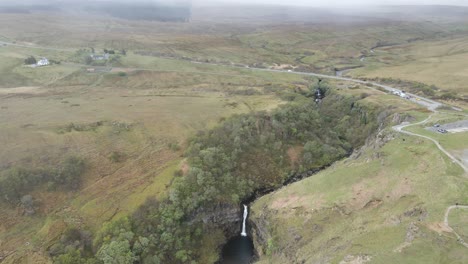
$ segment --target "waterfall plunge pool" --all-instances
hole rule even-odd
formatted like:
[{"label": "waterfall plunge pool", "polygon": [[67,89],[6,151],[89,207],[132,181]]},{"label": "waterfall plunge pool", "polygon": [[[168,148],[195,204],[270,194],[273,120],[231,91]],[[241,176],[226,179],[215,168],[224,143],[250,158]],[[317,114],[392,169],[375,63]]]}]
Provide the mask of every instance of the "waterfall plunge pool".
[{"label": "waterfall plunge pool", "polygon": [[222,253],[222,260],[219,262],[222,264],[248,264],[252,261],[254,253],[254,248],[252,239],[248,235],[246,231],[246,223],[248,215],[248,207],[245,205],[243,205],[243,218],[241,230],[240,235],[234,237],[229,240],[223,248]]},{"label": "waterfall plunge pool", "polygon": [[250,264],[253,259],[254,253],[254,249],[253,242],[251,238],[247,236],[242,236],[240,235],[233,238],[231,238],[223,248],[222,253],[222,260],[219,262],[222,264]]}]

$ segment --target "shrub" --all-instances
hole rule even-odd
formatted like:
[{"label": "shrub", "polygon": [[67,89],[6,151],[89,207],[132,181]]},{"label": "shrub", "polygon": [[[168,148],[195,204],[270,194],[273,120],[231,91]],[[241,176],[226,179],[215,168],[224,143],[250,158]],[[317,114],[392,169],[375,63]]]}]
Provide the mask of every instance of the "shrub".
[{"label": "shrub", "polygon": [[168,144],[169,149],[171,149],[173,151],[179,151],[181,148],[178,143],[179,142],[172,142]]},{"label": "shrub", "polygon": [[[290,165],[287,154],[288,148],[300,145],[304,146],[301,166],[306,170],[319,168],[345,156],[354,148],[363,144],[365,140],[377,127],[377,113],[360,105],[357,98],[341,96],[332,93],[326,85],[311,88],[313,93],[319,88],[327,95],[319,106],[312,99],[296,94],[301,100],[279,108],[271,112],[261,112],[239,115],[226,119],[223,123],[211,130],[199,133],[191,140],[185,153],[190,169],[186,175],[177,177],[173,182],[167,199],[160,202],[148,202],[133,215],[132,219],[134,236],[149,239],[148,246],[138,254],[142,259],[156,259],[162,263],[171,263],[188,262],[197,258],[197,249],[203,224],[196,218],[204,209],[221,205],[237,206],[239,202],[248,198],[258,190],[277,188],[292,176],[291,172],[297,168]],[[126,252],[126,245],[121,244],[119,248]]]},{"label": "shrub", "polygon": [[64,187],[69,190],[76,190],[80,187],[81,181],[80,175],[84,172],[85,168],[85,163],[83,159],[76,157],[68,157],[62,164],[59,169],[55,175],[54,179],[55,183]]},{"label": "shrub", "polygon": [[16,203],[20,198],[33,190],[37,186],[47,183],[49,191],[55,189],[59,186],[69,190],[75,190],[79,188],[81,181],[81,175],[85,170],[85,163],[83,159],[72,156],[65,159],[57,168],[35,169],[30,169],[19,167],[6,170],[1,172],[0,177],[0,192],[2,195],[0,198],[8,202]]},{"label": "shrub", "polygon": [[362,99],[366,98],[370,96],[370,95],[371,94],[367,93],[364,92],[360,94],[360,98]]},{"label": "shrub", "polygon": [[98,259],[102,261],[105,264],[112,264],[116,263],[127,264],[133,264],[136,259],[132,251],[131,250],[130,245],[128,241],[112,241],[111,243],[103,245],[100,249],[96,255]]},{"label": "shrub", "polygon": [[28,65],[36,64],[37,63],[37,59],[36,61],[35,57],[31,56],[27,58],[24,60],[24,62],[27,66]]},{"label": "shrub", "polygon": [[93,58],[92,60],[91,56],[87,55],[84,57],[84,63],[87,65],[91,65],[93,62]]},{"label": "shrub", "polygon": [[84,258],[81,256],[81,252],[79,250],[70,248],[65,253],[53,258],[53,260],[54,264],[88,264],[97,263],[97,261],[94,261],[90,259],[88,260]]},{"label": "shrub", "polygon": [[110,161],[114,163],[117,163],[123,161],[123,160],[125,156],[125,155],[119,152],[115,151],[114,151],[110,154],[109,159]]},{"label": "shrub", "polygon": [[443,94],[439,96],[440,99],[447,100],[456,100],[461,99],[455,94],[457,93],[451,92],[444,92]]},{"label": "shrub", "polygon": [[59,241],[50,247],[48,251],[49,255],[53,257],[54,263],[81,263],[85,264],[92,263],[97,263],[96,259],[87,259],[83,257],[92,255],[92,247],[91,249],[92,242],[91,233],[84,230],[80,230],[76,228],[69,228],[64,232]]}]

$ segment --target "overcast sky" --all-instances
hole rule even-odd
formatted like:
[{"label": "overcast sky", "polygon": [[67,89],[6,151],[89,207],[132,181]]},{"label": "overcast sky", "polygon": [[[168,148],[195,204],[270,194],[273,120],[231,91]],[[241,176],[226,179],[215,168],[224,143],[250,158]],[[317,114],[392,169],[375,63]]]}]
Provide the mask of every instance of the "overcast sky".
[{"label": "overcast sky", "polygon": [[248,3],[271,4],[294,5],[319,6],[336,6],[371,5],[438,5],[461,5],[468,6],[468,0],[193,0],[194,3],[208,3],[206,2],[215,3]]},{"label": "overcast sky", "polygon": [[170,3],[191,2],[196,5],[223,3],[236,4],[271,4],[309,6],[365,6],[388,5],[449,5],[468,6],[468,0],[0,0],[0,4],[19,4],[23,3],[43,4],[49,2],[59,2],[66,3],[71,1],[90,2],[96,1],[107,2],[125,2],[129,3],[144,2],[166,2]]}]

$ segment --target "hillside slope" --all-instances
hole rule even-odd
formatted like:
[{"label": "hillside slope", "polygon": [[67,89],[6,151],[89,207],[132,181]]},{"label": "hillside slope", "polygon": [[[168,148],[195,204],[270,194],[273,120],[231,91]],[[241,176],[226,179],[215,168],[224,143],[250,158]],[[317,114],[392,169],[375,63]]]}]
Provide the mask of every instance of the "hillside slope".
[{"label": "hillside slope", "polygon": [[[450,161],[431,141],[400,134],[388,128],[382,131],[355,155],[314,176],[283,188],[256,201],[252,206],[251,223],[260,263],[386,263],[390,260],[394,263],[466,263],[468,259],[464,246],[458,242],[454,233],[443,224],[445,211],[448,206],[458,203],[463,204],[468,202],[468,185],[462,169]],[[456,209],[455,220],[465,213]],[[400,121],[397,115],[393,121]]]}]

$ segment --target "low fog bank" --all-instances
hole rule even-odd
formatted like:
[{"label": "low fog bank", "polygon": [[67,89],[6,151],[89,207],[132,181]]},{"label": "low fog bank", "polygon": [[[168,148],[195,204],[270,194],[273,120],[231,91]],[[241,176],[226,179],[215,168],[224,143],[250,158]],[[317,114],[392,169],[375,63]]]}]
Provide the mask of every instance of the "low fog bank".
[{"label": "low fog bank", "polygon": [[39,3],[32,1],[20,1],[0,0],[0,13],[23,13],[50,12],[66,14],[88,13],[98,15],[108,15],[119,18],[131,20],[146,20],[176,22],[186,22],[190,20],[191,14],[191,2],[186,0],[159,0],[155,1],[143,0],[139,1],[113,0],[87,0],[81,1],[73,0],[63,1],[57,0],[43,1]]},{"label": "low fog bank", "polygon": [[[301,6],[296,5],[305,2],[298,0],[289,1],[292,6],[276,5],[277,1],[270,1],[254,0],[249,3],[235,3],[229,0],[192,0],[139,0],[135,1],[123,0],[52,0],[39,2],[28,0],[17,1],[9,0],[0,0],[0,13],[30,13],[43,12],[66,13],[86,13],[98,15],[106,15],[118,18],[132,20],[144,20],[170,22],[204,21],[238,23],[260,22],[272,24],[292,23],[362,23],[380,21],[408,21],[437,19],[441,18],[453,21],[466,21],[468,17],[468,7],[417,5],[393,5],[379,6],[378,3],[395,3],[399,1],[374,1],[374,5],[361,5],[364,1],[340,1],[347,2],[346,6],[335,5],[338,1],[330,1],[333,7]],[[418,3],[418,1],[406,1],[405,4]],[[442,3],[439,1],[425,1],[429,3]],[[445,3],[455,3],[458,1],[445,1]],[[319,3],[312,0],[308,3]],[[271,4],[262,4],[267,2]]]},{"label": "low fog bank", "polygon": [[468,7],[452,6],[421,6],[417,5],[409,6],[368,6],[334,7],[309,7],[266,5],[242,5],[219,5],[201,6],[193,5],[192,10],[192,19],[195,21],[213,20],[220,21],[235,21],[242,22],[247,17],[253,20],[275,23],[292,22],[317,23],[362,23],[380,21],[417,21],[424,20],[431,21],[437,19],[441,19],[455,21],[468,21]]}]

